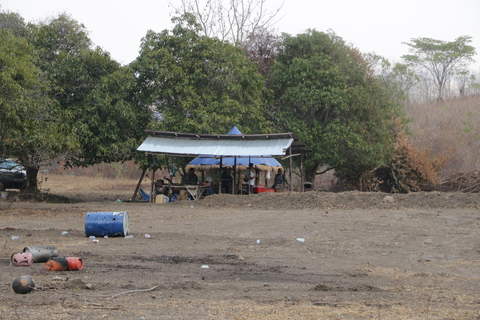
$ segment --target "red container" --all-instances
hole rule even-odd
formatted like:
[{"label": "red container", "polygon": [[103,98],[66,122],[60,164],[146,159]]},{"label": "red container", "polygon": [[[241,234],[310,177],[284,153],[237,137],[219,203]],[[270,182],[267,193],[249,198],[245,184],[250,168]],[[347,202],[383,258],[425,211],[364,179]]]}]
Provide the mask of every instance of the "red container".
[{"label": "red container", "polygon": [[275,192],[275,189],[270,189],[265,186],[254,186],[253,191],[254,195],[255,194],[266,192]]},{"label": "red container", "polygon": [[69,270],[73,271],[80,270],[83,268],[83,260],[79,258],[75,257],[66,257],[68,258],[60,257],[54,257],[45,263],[44,262],[44,267],[46,270],[55,271],[64,271]]},{"label": "red container", "polygon": [[253,189],[253,193],[256,194],[263,192],[263,191],[265,188],[265,186],[254,186]]},{"label": "red container", "polygon": [[69,270],[81,270],[83,267],[83,261],[81,258],[73,257],[67,257],[68,264]]},{"label": "red container", "polygon": [[44,268],[45,270],[54,271],[63,271],[68,270],[68,261],[63,257],[53,257],[45,263],[44,264]]}]

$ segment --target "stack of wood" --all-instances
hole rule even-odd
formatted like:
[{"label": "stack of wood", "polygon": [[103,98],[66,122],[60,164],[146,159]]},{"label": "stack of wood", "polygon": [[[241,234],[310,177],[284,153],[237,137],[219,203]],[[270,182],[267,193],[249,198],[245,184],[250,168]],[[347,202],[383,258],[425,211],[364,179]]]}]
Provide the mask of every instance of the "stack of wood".
[{"label": "stack of wood", "polygon": [[444,180],[438,184],[434,185],[430,185],[422,187],[422,190],[427,191],[453,192],[472,193],[480,193],[480,172],[476,171],[477,172],[458,173]]}]

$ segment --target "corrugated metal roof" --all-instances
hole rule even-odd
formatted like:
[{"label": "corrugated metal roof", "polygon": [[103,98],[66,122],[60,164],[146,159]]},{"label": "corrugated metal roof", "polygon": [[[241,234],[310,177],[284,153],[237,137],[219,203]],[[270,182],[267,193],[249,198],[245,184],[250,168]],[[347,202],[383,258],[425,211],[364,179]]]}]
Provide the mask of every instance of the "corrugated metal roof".
[{"label": "corrugated metal roof", "polygon": [[293,138],[286,135],[261,135],[244,135],[232,140],[232,135],[224,137],[228,135],[212,135],[176,134],[154,131],[156,132],[149,132],[152,136],[147,137],[137,150],[142,152],[186,156],[192,156],[205,155],[213,157],[249,157],[276,156],[285,155],[287,150],[294,140]]}]

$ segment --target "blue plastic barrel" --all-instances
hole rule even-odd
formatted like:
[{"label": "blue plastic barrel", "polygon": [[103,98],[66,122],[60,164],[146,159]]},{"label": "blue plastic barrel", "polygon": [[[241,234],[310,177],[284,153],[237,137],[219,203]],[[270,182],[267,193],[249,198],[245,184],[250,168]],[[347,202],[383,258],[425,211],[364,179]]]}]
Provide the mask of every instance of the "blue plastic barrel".
[{"label": "blue plastic barrel", "polygon": [[85,232],[87,237],[92,236],[98,237],[103,236],[122,236],[124,237],[128,235],[129,231],[129,218],[127,212],[87,212],[85,219]]}]

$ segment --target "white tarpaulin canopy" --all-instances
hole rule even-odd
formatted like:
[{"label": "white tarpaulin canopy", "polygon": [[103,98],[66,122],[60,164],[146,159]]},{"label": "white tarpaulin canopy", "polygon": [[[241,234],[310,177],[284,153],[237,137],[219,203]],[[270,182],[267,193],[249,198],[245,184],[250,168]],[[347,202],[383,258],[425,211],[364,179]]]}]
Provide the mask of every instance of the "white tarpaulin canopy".
[{"label": "white tarpaulin canopy", "polygon": [[[249,166],[249,163],[252,163],[255,167],[266,171],[272,169],[276,169],[283,166],[282,164],[272,157],[263,156],[261,157],[229,157],[215,158],[211,156],[210,157],[201,155],[189,162],[187,169],[191,167],[208,168],[219,167],[222,162],[223,166],[237,167],[245,168]],[[235,126],[226,134],[231,135],[243,135],[241,131]]]},{"label": "white tarpaulin canopy", "polygon": [[150,153],[174,155],[185,156],[196,156],[201,155],[205,157],[263,157],[280,156],[285,155],[294,140],[293,134],[247,135],[233,135],[191,134],[160,131],[147,131],[150,135],[137,149],[137,151]]}]

